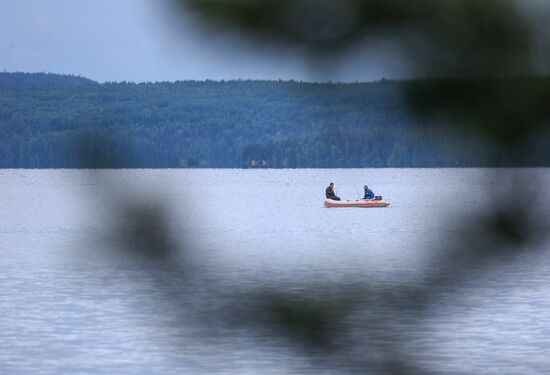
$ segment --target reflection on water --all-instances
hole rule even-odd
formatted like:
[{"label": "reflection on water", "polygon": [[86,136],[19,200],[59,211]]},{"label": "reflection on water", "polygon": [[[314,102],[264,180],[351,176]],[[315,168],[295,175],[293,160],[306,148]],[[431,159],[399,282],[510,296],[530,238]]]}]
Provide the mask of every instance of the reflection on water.
[{"label": "reflection on water", "polygon": [[[545,252],[527,251],[493,264],[490,273],[471,272],[461,283],[443,283],[432,287],[437,299],[419,312],[401,304],[395,285],[412,291],[430,282],[425,276],[436,270],[448,272],[433,253],[448,251],[440,239],[453,236],[458,230],[453,221],[475,206],[480,213],[492,207],[489,192],[498,194],[501,187],[492,170],[473,169],[463,170],[136,170],[116,171],[1,171],[0,260],[0,332],[0,370],[4,373],[24,372],[35,373],[83,372],[106,373],[294,373],[375,372],[378,359],[397,349],[422,372],[447,373],[543,373],[548,364],[550,309],[549,264]],[[309,310],[321,308],[318,301],[346,304],[346,295],[363,302],[340,318],[342,324],[332,329],[337,345],[348,348],[345,354],[319,356],[317,349],[303,350],[299,337],[273,335],[269,327],[249,323],[245,307],[253,303],[254,294],[268,292],[309,297]],[[112,230],[120,220],[133,220],[130,212],[113,219],[113,203],[96,197],[105,182],[118,198],[145,202],[154,200],[171,214],[159,229],[188,253],[175,256],[171,264],[124,256],[123,245]],[[325,209],[322,204],[325,184],[333,180],[341,198],[354,200],[365,182],[392,203],[387,209]],[[550,205],[536,195],[526,202],[536,206],[541,220],[534,226],[535,237],[548,231]],[[529,182],[536,179],[543,187],[550,179],[547,168],[502,172]],[[526,246],[545,250],[547,242],[534,242]],[[179,263],[192,264],[192,268],[173,267]]]}]

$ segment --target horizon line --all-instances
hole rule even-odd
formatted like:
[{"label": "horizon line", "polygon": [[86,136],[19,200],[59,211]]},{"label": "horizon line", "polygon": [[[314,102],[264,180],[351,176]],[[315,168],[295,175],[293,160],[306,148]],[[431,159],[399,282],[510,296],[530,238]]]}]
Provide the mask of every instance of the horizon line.
[{"label": "horizon line", "polygon": [[395,83],[410,82],[428,80],[467,80],[518,79],[534,79],[532,78],[546,79],[550,78],[550,74],[533,75],[529,76],[507,77],[428,77],[402,78],[387,78],[383,77],[377,80],[367,81],[334,81],[330,80],[324,81],[318,81],[298,79],[290,79],[240,78],[233,78],[217,79],[213,78],[195,79],[162,80],[158,81],[134,81],[128,80],[112,81],[108,80],[102,81],[87,77],[83,75],[72,73],[63,73],[47,71],[23,71],[3,69],[0,74],[16,74],[39,75],[48,75],[78,78],[90,81],[97,84],[133,84],[137,85],[144,84],[159,84],[187,82],[196,82],[200,83],[209,82],[219,83],[248,82],[268,82],[291,83],[328,85],[355,85],[385,83]]},{"label": "horizon line", "polygon": [[220,83],[229,82],[249,81],[270,82],[306,83],[309,84],[362,84],[386,82],[395,82],[413,80],[422,78],[404,79],[406,78],[387,78],[383,77],[377,80],[367,81],[334,81],[332,80],[320,81],[297,79],[290,79],[274,78],[270,79],[260,78],[227,78],[217,79],[213,78],[193,79],[190,78],[186,79],[167,80],[145,81],[119,80],[97,80],[83,75],[72,73],[64,73],[48,71],[24,71],[3,69],[0,74],[6,74],[53,75],[85,79],[100,84],[124,83],[141,84],[170,83],[185,82],[216,82]]}]

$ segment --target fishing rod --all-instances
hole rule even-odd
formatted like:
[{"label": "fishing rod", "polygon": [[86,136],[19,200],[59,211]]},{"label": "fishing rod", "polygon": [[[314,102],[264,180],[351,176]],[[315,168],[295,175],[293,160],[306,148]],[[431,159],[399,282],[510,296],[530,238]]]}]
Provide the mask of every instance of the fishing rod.
[{"label": "fishing rod", "polygon": [[362,200],[363,198],[360,193],[358,189],[357,190],[357,186],[362,186],[361,184],[357,183],[355,186],[355,190],[357,194],[358,198],[358,200]]},{"label": "fishing rod", "polygon": [[355,187],[356,195],[357,193],[358,200],[361,200],[362,199],[360,194],[358,190],[357,191],[357,187]]}]

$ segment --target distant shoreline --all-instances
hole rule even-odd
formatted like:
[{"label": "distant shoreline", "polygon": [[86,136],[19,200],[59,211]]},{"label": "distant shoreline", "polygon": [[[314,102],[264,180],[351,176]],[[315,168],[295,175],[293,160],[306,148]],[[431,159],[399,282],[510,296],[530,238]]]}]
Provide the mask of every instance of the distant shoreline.
[{"label": "distant shoreline", "polygon": [[334,81],[330,80],[322,81],[295,79],[265,79],[243,78],[213,79],[180,79],[172,80],[150,81],[115,80],[98,80],[77,74],[42,71],[31,72],[2,70],[0,74],[16,74],[32,76],[34,75],[58,77],[59,76],[76,79],[83,79],[99,85],[112,84],[123,84],[144,85],[190,83],[227,83],[250,82],[281,83],[294,83],[318,85],[357,85],[390,82],[403,82],[411,79],[381,78],[376,80],[364,81]]},{"label": "distant shoreline", "polygon": [[[489,80],[416,80],[404,81],[384,80],[368,83],[306,83],[299,81],[240,80],[230,81],[185,81],[135,84],[126,82],[101,84],[83,77],[36,73],[0,73],[0,168],[256,168],[288,169],[301,168],[407,168],[550,167],[550,129],[543,123],[525,129],[501,129],[495,125],[478,127],[468,116],[468,102],[458,107],[459,120],[452,121],[453,114],[426,113],[418,103],[413,105],[411,93],[426,94],[443,82],[445,86],[482,96]],[[502,93],[518,96],[518,87],[539,90],[550,86],[550,78],[498,79]],[[488,108],[475,110],[491,119],[498,110],[490,103]],[[516,148],[510,153],[511,143]]]}]

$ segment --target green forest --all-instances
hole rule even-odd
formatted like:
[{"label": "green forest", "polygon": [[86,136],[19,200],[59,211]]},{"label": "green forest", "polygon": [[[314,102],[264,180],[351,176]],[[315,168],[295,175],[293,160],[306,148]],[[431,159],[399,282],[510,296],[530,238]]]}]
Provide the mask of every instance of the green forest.
[{"label": "green forest", "polygon": [[549,143],[546,131],[534,137],[527,156],[519,159],[495,158],[489,141],[475,132],[465,131],[442,118],[427,117],[410,110],[410,104],[403,93],[412,85],[426,85],[421,81],[381,81],[369,83],[311,83],[292,81],[259,81],[253,80],[157,82],[153,83],[111,82],[99,83],[82,77],[41,73],[0,73],[0,168],[76,168],[89,167],[122,168],[168,168],[191,167],[228,168],[266,167],[273,168],[422,167],[519,166],[550,166]]}]

